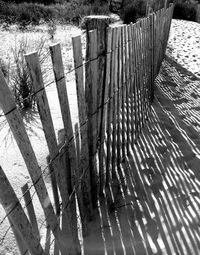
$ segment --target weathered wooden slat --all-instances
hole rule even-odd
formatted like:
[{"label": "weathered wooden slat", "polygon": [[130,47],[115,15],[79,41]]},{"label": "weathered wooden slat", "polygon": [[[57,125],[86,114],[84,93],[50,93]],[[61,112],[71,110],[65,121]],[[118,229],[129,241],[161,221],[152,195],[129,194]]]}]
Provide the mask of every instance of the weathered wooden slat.
[{"label": "weathered wooden slat", "polygon": [[154,22],[155,20],[154,15],[156,14],[152,14],[149,16],[150,20],[150,37],[149,35],[150,39],[150,60],[151,60],[150,64],[151,70],[150,69],[151,73],[151,80],[150,85],[151,83],[150,90],[150,102],[152,103],[154,99],[154,54],[155,56],[154,51]]},{"label": "weathered wooden slat", "polygon": [[147,44],[146,42],[147,52],[147,73],[148,71],[147,76],[147,89],[146,93],[147,107],[146,118],[148,118],[150,109],[151,108],[150,101],[151,82],[151,54],[150,35],[151,32],[150,27],[150,17],[148,17],[145,22],[146,28],[146,40]]},{"label": "weathered wooden slat", "polygon": [[12,229],[13,233],[15,237],[16,242],[19,250],[20,254],[23,255],[25,254],[30,255],[30,253],[25,242],[22,237],[18,230],[15,228],[13,223],[12,222],[11,216],[10,218],[8,215],[8,219]]},{"label": "weathered wooden slat", "polygon": [[[107,50],[106,47],[106,30],[111,20],[112,19],[108,16],[102,15],[92,15],[90,16],[86,16],[84,19],[86,27],[87,40],[88,42],[89,35],[89,31],[94,30],[98,31],[97,32],[97,57],[98,55],[97,63],[97,67],[98,71],[97,76],[96,93],[97,99],[96,97],[96,102],[98,110],[97,115],[97,139],[100,141],[102,122],[102,114],[103,108],[102,106],[104,97],[105,89],[105,85],[106,65],[105,67],[106,59],[106,54],[105,54]],[[87,53],[86,56],[86,60],[88,60],[87,57]]]},{"label": "weathered wooden slat", "polygon": [[87,61],[86,66],[86,77],[85,92],[86,102],[88,121],[88,135],[89,157],[90,170],[91,182],[91,187],[92,201],[93,207],[97,207],[97,201],[98,187],[97,183],[98,179],[97,171],[96,158],[95,156],[97,151],[97,138],[98,132],[97,125],[98,127],[97,116],[98,118],[97,111],[98,113],[97,106],[97,90],[98,68],[98,55],[97,34],[97,30],[93,30],[88,33],[88,37],[86,53],[86,57]]},{"label": "weathered wooden slat", "polygon": [[[50,156],[48,155],[46,159],[49,169],[50,174],[51,184],[53,192],[54,201],[55,211],[58,218],[58,224],[60,221],[60,214],[61,210],[60,205],[60,201],[58,192],[58,188],[56,179],[56,175],[52,165]],[[59,255],[59,245],[57,241],[55,239],[54,250],[54,255]]]},{"label": "weathered wooden slat", "polygon": [[110,78],[111,58],[112,30],[111,28],[107,28],[107,33],[106,48],[107,52],[106,57],[106,73],[105,84],[104,97],[103,104],[102,119],[101,130],[100,134],[101,134],[100,140],[99,157],[99,166],[100,184],[99,193],[102,194],[103,194],[103,192],[105,184],[105,179],[106,179],[104,175],[106,166],[104,157],[105,157],[104,147],[106,128],[107,124],[108,108],[109,92],[110,82]]},{"label": "weathered wooden slat", "polygon": [[158,63],[160,48],[160,27],[161,23],[160,25],[161,21],[160,23],[161,10],[159,10],[156,14],[156,28],[155,26],[156,30],[156,56],[155,61],[156,59],[155,63],[156,67],[155,69],[156,73],[155,75],[157,76],[158,72]]},{"label": "weathered wooden slat", "polygon": [[[56,84],[59,100],[62,116],[64,126],[65,134],[65,139],[60,143],[62,144],[66,143],[63,149],[66,150],[67,156],[66,161],[69,161],[67,167],[70,172],[69,179],[71,176],[71,180],[68,184],[69,196],[72,192],[76,186],[76,194],[79,201],[82,199],[81,191],[78,187],[80,182],[79,177],[77,161],[76,154],[75,142],[74,140],[73,129],[70,110],[68,96],[66,86],[64,69],[60,44],[55,44],[57,45],[50,46],[50,50],[52,61],[54,73]],[[80,251],[80,246],[79,242],[78,237],[76,210],[76,203],[74,194],[71,198],[70,207],[71,214],[70,225],[70,229],[73,236],[74,250]]]},{"label": "weathered wooden slat", "polygon": [[[66,149],[69,156],[70,163],[71,169],[70,168],[72,180],[71,185],[74,185],[74,181],[76,182],[76,174],[77,169],[76,160],[76,154],[75,143],[73,137],[73,129],[70,110],[68,96],[66,86],[64,69],[60,44],[55,44],[57,45],[50,46],[50,50],[52,61],[54,73],[59,100],[62,117],[64,126],[66,142]],[[71,189],[70,186],[69,189]]]},{"label": "weathered wooden slat", "polygon": [[126,119],[127,133],[126,138],[127,136],[126,145],[127,154],[129,154],[130,138],[130,107],[129,103],[130,89],[130,83],[129,78],[130,80],[130,74],[128,58],[129,48],[128,33],[127,26],[125,26],[124,29],[124,39],[125,53],[124,51],[125,57],[125,84],[126,96],[125,100],[126,108]]},{"label": "weathered wooden slat", "polygon": [[149,77],[149,70],[148,57],[149,53],[148,46],[148,41],[147,32],[148,34],[147,22],[148,18],[146,18],[142,20],[143,34],[143,40],[144,56],[144,60],[143,58],[145,70],[144,85],[144,114],[143,116],[144,120],[144,124],[146,119],[149,107],[148,104],[148,95]]},{"label": "weathered wooden slat", "polygon": [[116,176],[115,175],[115,171],[117,156],[117,152],[116,148],[117,142],[117,136],[116,138],[117,132],[117,106],[118,88],[118,51],[119,33],[119,29],[120,28],[116,27],[116,42],[114,50],[113,48],[114,57],[114,61],[113,80],[113,101],[112,122],[113,126],[112,135],[112,162],[112,177]]},{"label": "weathered wooden slat", "polygon": [[69,175],[72,179],[69,183],[68,181],[68,186],[69,194],[72,190],[72,187],[76,178],[77,165],[76,164],[76,154],[75,145],[73,137],[73,129],[69,104],[68,96],[66,86],[64,69],[63,65],[61,49],[60,44],[55,44],[57,45],[50,46],[50,50],[52,61],[54,73],[59,100],[62,116],[64,127],[66,142],[66,149],[65,147],[66,152],[69,156],[70,164],[70,169],[67,170],[70,171]]},{"label": "weathered wooden slat", "polygon": [[138,119],[137,138],[141,130],[141,96],[140,90],[141,78],[140,67],[141,69],[141,60],[139,52],[139,38],[140,36],[138,27],[137,22],[134,26],[135,30],[134,29],[135,35],[135,40],[134,40],[136,63],[136,86],[137,104],[137,111]]},{"label": "weathered wooden slat", "polygon": [[[87,214],[86,209],[84,206],[84,196],[83,192],[85,192],[80,188],[82,188],[80,184],[78,187],[77,186],[79,196],[77,196],[78,204],[80,215],[82,227],[82,234],[84,238],[88,233],[87,222],[88,218],[86,216]],[[75,138],[76,143],[77,161],[78,170],[80,170],[76,173],[78,174],[77,178],[80,180],[82,176],[81,161],[81,154],[80,152],[81,148],[80,135],[79,126],[77,122],[75,125],[75,134],[76,140]]]},{"label": "weathered wooden slat", "polygon": [[28,184],[26,183],[23,187],[22,185],[21,191],[22,189],[23,196],[28,213],[29,219],[32,226],[38,239],[40,239],[40,235],[39,231],[36,217],[34,208],[31,197]]},{"label": "weathered wooden slat", "polygon": [[34,255],[40,255],[45,254],[45,253],[41,245],[38,237],[30,223],[17,197],[1,166],[0,167],[0,202],[2,205],[7,215],[9,215],[11,222],[14,226],[14,227],[19,234],[20,238],[22,238],[31,254]]},{"label": "weathered wooden slat", "polygon": [[[68,217],[68,222],[72,237],[71,244],[66,242],[65,245],[69,247],[66,248],[68,249],[72,246],[73,253],[75,254],[80,251],[80,244],[78,239],[77,226],[76,212],[73,208],[73,211],[71,207],[73,203],[73,198],[70,202],[70,204],[68,207],[69,201],[69,196],[68,192],[69,188],[67,184],[66,171],[61,163],[59,155],[59,148],[57,143],[56,136],[51,115],[48,101],[43,82],[42,73],[37,52],[25,55],[26,60],[31,78],[33,83],[34,89],[35,92],[40,91],[40,92],[36,94],[36,99],[39,113],[48,147],[51,159],[53,159],[52,164],[57,177],[58,184],[60,192],[62,198],[62,202],[65,209],[66,215],[64,212],[63,217]],[[67,227],[66,229],[63,231],[67,231]],[[67,236],[67,233],[64,234]]]},{"label": "weathered wooden slat", "polygon": [[32,180],[41,204],[45,214],[46,219],[55,237],[58,241],[60,245],[60,249],[65,252],[65,246],[62,242],[63,238],[62,232],[60,230],[58,222],[55,214],[43,179],[40,167],[39,166],[28,136],[24,126],[22,118],[19,112],[16,107],[14,100],[8,87],[3,76],[2,72],[0,72],[0,103],[4,113],[12,131],[19,148],[24,160]]},{"label": "weathered wooden slat", "polygon": [[50,176],[51,182],[53,193],[55,208],[56,214],[59,215],[60,213],[60,204],[59,199],[60,201],[59,197],[57,184],[55,171],[54,171],[50,156],[47,156],[46,161],[47,159],[47,163],[49,167]]},{"label": "weathered wooden slat", "polygon": [[107,116],[107,123],[106,127],[107,141],[107,150],[106,155],[107,153],[106,166],[106,186],[108,186],[110,182],[111,172],[111,151],[112,137],[111,132],[112,134],[112,125],[111,127],[112,119],[113,100],[113,84],[114,64],[115,66],[114,57],[114,50],[116,46],[116,28],[111,28],[111,37],[112,37],[110,58],[110,71],[109,69],[110,75],[110,81],[108,95],[109,99],[108,103]]},{"label": "weathered wooden slat", "polygon": [[127,116],[126,111],[126,104],[125,106],[126,100],[125,102],[126,96],[126,83],[125,66],[125,26],[123,26],[121,30],[121,61],[122,69],[121,71],[122,81],[121,81],[123,86],[122,91],[122,114],[121,112],[122,118],[122,158],[125,158],[126,152],[126,132],[127,128],[126,123]]},{"label": "weathered wooden slat", "polygon": [[84,79],[83,61],[82,52],[82,47],[81,36],[77,36],[72,38],[73,51],[76,82],[77,99],[78,107],[79,120],[80,128],[81,143],[80,168],[81,175],[85,171],[84,177],[82,182],[81,183],[81,189],[83,193],[83,200],[85,208],[85,215],[86,219],[91,218],[93,213],[92,207],[91,190],[91,179],[89,165],[89,159],[88,136],[88,128],[87,117],[85,95],[84,84],[85,86]]},{"label": "weathered wooden slat", "polygon": [[128,25],[127,30],[128,28],[128,39],[129,45],[128,43],[129,51],[129,64],[130,82],[130,95],[129,99],[130,105],[130,140],[131,146],[134,142],[134,123],[135,125],[134,116],[134,94],[133,90],[134,82],[134,75],[133,62],[134,58],[133,53],[134,55],[133,48],[133,43],[132,32],[131,25]]},{"label": "weathered wooden slat", "polygon": [[120,119],[121,117],[122,93],[123,86],[122,81],[122,65],[121,61],[122,55],[121,51],[122,45],[122,40],[121,36],[122,26],[118,27],[119,32],[118,39],[118,46],[117,44],[118,50],[117,48],[118,54],[118,60],[117,73],[118,77],[117,86],[117,90],[118,90],[116,99],[117,101],[116,110],[116,123],[117,121],[116,130],[116,149],[117,155],[116,153],[117,159],[117,166],[119,166],[121,162],[122,158],[121,151],[121,121]]},{"label": "weathered wooden slat", "polygon": [[139,40],[140,40],[139,47],[140,45],[139,49],[141,61],[140,71],[141,75],[140,74],[141,80],[140,86],[141,100],[141,117],[142,129],[144,125],[145,106],[145,87],[146,73],[145,56],[144,36],[145,31],[144,30],[143,24],[143,20],[140,20],[137,25],[138,25],[139,33],[140,33]]},{"label": "weathered wooden slat", "polygon": [[136,57],[135,44],[135,26],[134,24],[130,24],[131,39],[132,43],[131,45],[132,51],[132,70],[133,74],[132,85],[132,91],[131,104],[132,110],[134,113],[134,118],[133,116],[134,122],[133,124],[132,122],[132,133],[133,131],[132,138],[132,147],[135,141],[137,136],[138,122],[138,118],[137,113],[138,115],[137,106],[138,102],[137,101],[137,89],[136,91],[137,85],[137,69],[136,71],[137,65]]}]

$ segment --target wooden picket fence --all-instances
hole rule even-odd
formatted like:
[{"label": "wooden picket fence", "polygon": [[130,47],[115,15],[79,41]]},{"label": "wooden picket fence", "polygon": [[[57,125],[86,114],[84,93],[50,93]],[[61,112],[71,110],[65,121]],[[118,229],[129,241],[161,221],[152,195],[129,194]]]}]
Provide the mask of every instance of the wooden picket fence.
[{"label": "wooden picket fence", "polygon": [[[49,228],[55,239],[55,247],[62,255],[69,254],[81,254],[81,248],[78,231],[87,233],[87,222],[93,218],[99,197],[103,196],[108,185],[112,185],[116,166],[120,164],[129,152],[129,148],[136,142],[149,115],[154,95],[154,82],[165,54],[173,11],[173,4],[167,9],[162,9],[133,24],[114,27],[108,27],[104,36],[97,30],[88,31],[87,36],[86,63],[83,59],[81,36],[72,38],[77,95],[79,121],[76,125],[74,133],[72,124],[60,44],[52,45],[50,49],[53,67],[64,127],[64,134],[60,138],[60,143],[57,141],[44,84],[40,65],[37,53],[27,54],[25,57],[33,84],[40,117],[49,151],[48,164],[51,175],[54,203],[51,200],[44,182],[42,173],[19,112],[3,75],[0,72],[0,102],[4,113],[12,131],[25,162],[45,215],[45,219]],[[12,225],[21,254],[47,254],[40,242],[39,232],[28,186],[22,188],[28,211],[28,217],[23,209],[2,168],[0,168],[0,201],[3,206]],[[77,214],[80,214],[82,229],[78,228]]]}]

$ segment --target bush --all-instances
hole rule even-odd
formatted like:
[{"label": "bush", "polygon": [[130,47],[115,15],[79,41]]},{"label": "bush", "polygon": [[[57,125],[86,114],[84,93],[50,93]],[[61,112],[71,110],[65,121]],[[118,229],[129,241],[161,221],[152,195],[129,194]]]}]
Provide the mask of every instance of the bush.
[{"label": "bush", "polygon": [[[26,38],[21,38],[23,39],[19,42],[19,46],[12,49],[13,54],[14,58],[14,62],[15,68],[10,75],[10,83],[15,99],[16,104],[17,104],[20,109],[30,109],[34,107],[35,105],[35,97],[33,94],[33,86],[29,74],[24,55],[25,54],[29,51],[32,50],[30,46],[31,45]],[[36,48],[35,50],[37,51],[39,56],[40,61],[41,65],[47,57],[49,55],[48,54],[44,47],[45,43],[45,41],[42,37],[38,44],[37,42]]]},{"label": "bush", "polygon": [[173,16],[174,19],[180,19],[192,21],[195,21],[196,17],[196,10],[194,5],[193,4],[183,3],[179,3],[175,4],[175,6]]},{"label": "bush", "polygon": [[145,17],[146,11],[146,1],[144,0],[137,0],[132,3],[126,3],[126,1],[124,2],[123,7],[120,13],[121,18],[125,24],[134,23],[140,18]]},{"label": "bush", "polygon": [[69,2],[61,1],[56,1],[59,3],[55,4],[48,5],[33,3],[26,3],[26,2],[18,4],[11,3],[7,4],[1,0],[0,1],[0,18],[1,22],[4,22],[4,27],[8,26],[12,24],[18,24],[19,28],[23,30],[27,28],[28,25],[37,25],[43,22],[53,22],[58,21],[62,23],[72,23],[79,24],[83,16],[94,14],[105,14],[109,13],[108,4],[107,2],[94,0],[91,4],[89,0],[82,1],[78,0],[73,0]]}]

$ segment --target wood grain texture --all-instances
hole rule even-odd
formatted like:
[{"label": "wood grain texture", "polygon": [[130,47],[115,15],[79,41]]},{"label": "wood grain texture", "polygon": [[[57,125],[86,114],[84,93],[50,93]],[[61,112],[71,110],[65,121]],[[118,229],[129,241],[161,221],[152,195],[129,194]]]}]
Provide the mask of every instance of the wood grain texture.
[{"label": "wood grain texture", "polygon": [[[67,242],[65,243],[67,250],[72,245],[73,253],[76,254],[80,249],[80,244],[78,238],[77,226],[76,211],[75,207],[73,207],[74,202],[72,198],[69,204],[69,192],[68,194],[69,188],[66,176],[66,172],[61,162],[59,155],[59,148],[57,142],[51,114],[47,97],[44,87],[43,79],[40,65],[37,53],[32,53],[25,56],[29,70],[32,81],[33,81],[34,91],[41,91],[36,94],[36,99],[39,113],[48,147],[51,159],[52,159],[53,167],[57,177],[57,180],[62,200],[64,211],[67,213],[62,215],[68,223],[72,236],[72,238],[68,244]],[[66,236],[68,235],[68,228],[66,227],[63,231]],[[59,79],[56,79],[58,83]],[[62,82],[63,79],[59,81]],[[62,89],[60,90],[64,93]]]},{"label": "wood grain texture", "polygon": [[15,193],[4,172],[2,168],[0,166],[0,201],[6,213],[9,214],[9,217],[13,225],[20,237],[22,238],[31,254],[32,255],[40,255],[45,254],[45,253],[36,234],[27,217]]},{"label": "wood grain texture", "polygon": [[82,48],[81,36],[77,36],[72,38],[73,51],[76,83],[77,98],[79,119],[80,131],[81,142],[80,143],[80,174],[84,174],[82,173],[85,172],[83,180],[81,183],[81,189],[83,193],[83,200],[85,208],[85,217],[88,219],[92,217],[93,211],[92,207],[91,188],[91,176],[89,166],[89,155],[88,134],[87,111],[86,107],[85,88],[85,81],[83,65]]},{"label": "wood grain texture", "polygon": [[0,104],[12,131],[18,146],[26,165],[32,180],[41,204],[47,221],[55,237],[59,241],[61,249],[66,250],[62,243],[63,237],[55,214],[42,176],[41,170],[39,166],[28,136],[24,126],[22,118],[19,112],[16,107],[14,100],[8,87],[6,83],[2,73],[0,71]]}]

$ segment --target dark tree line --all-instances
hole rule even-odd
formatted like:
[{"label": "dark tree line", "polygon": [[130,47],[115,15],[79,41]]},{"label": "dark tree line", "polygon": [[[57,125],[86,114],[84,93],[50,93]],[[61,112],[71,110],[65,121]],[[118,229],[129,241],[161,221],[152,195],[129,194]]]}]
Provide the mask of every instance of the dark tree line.
[{"label": "dark tree line", "polygon": [[[50,4],[58,2],[57,0],[9,0],[9,3],[16,3],[17,4],[25,2],[30,3],[28,2],[33,3],[37,3]],[[8,2],[8,0],[1,0],[4,2]]]}]

